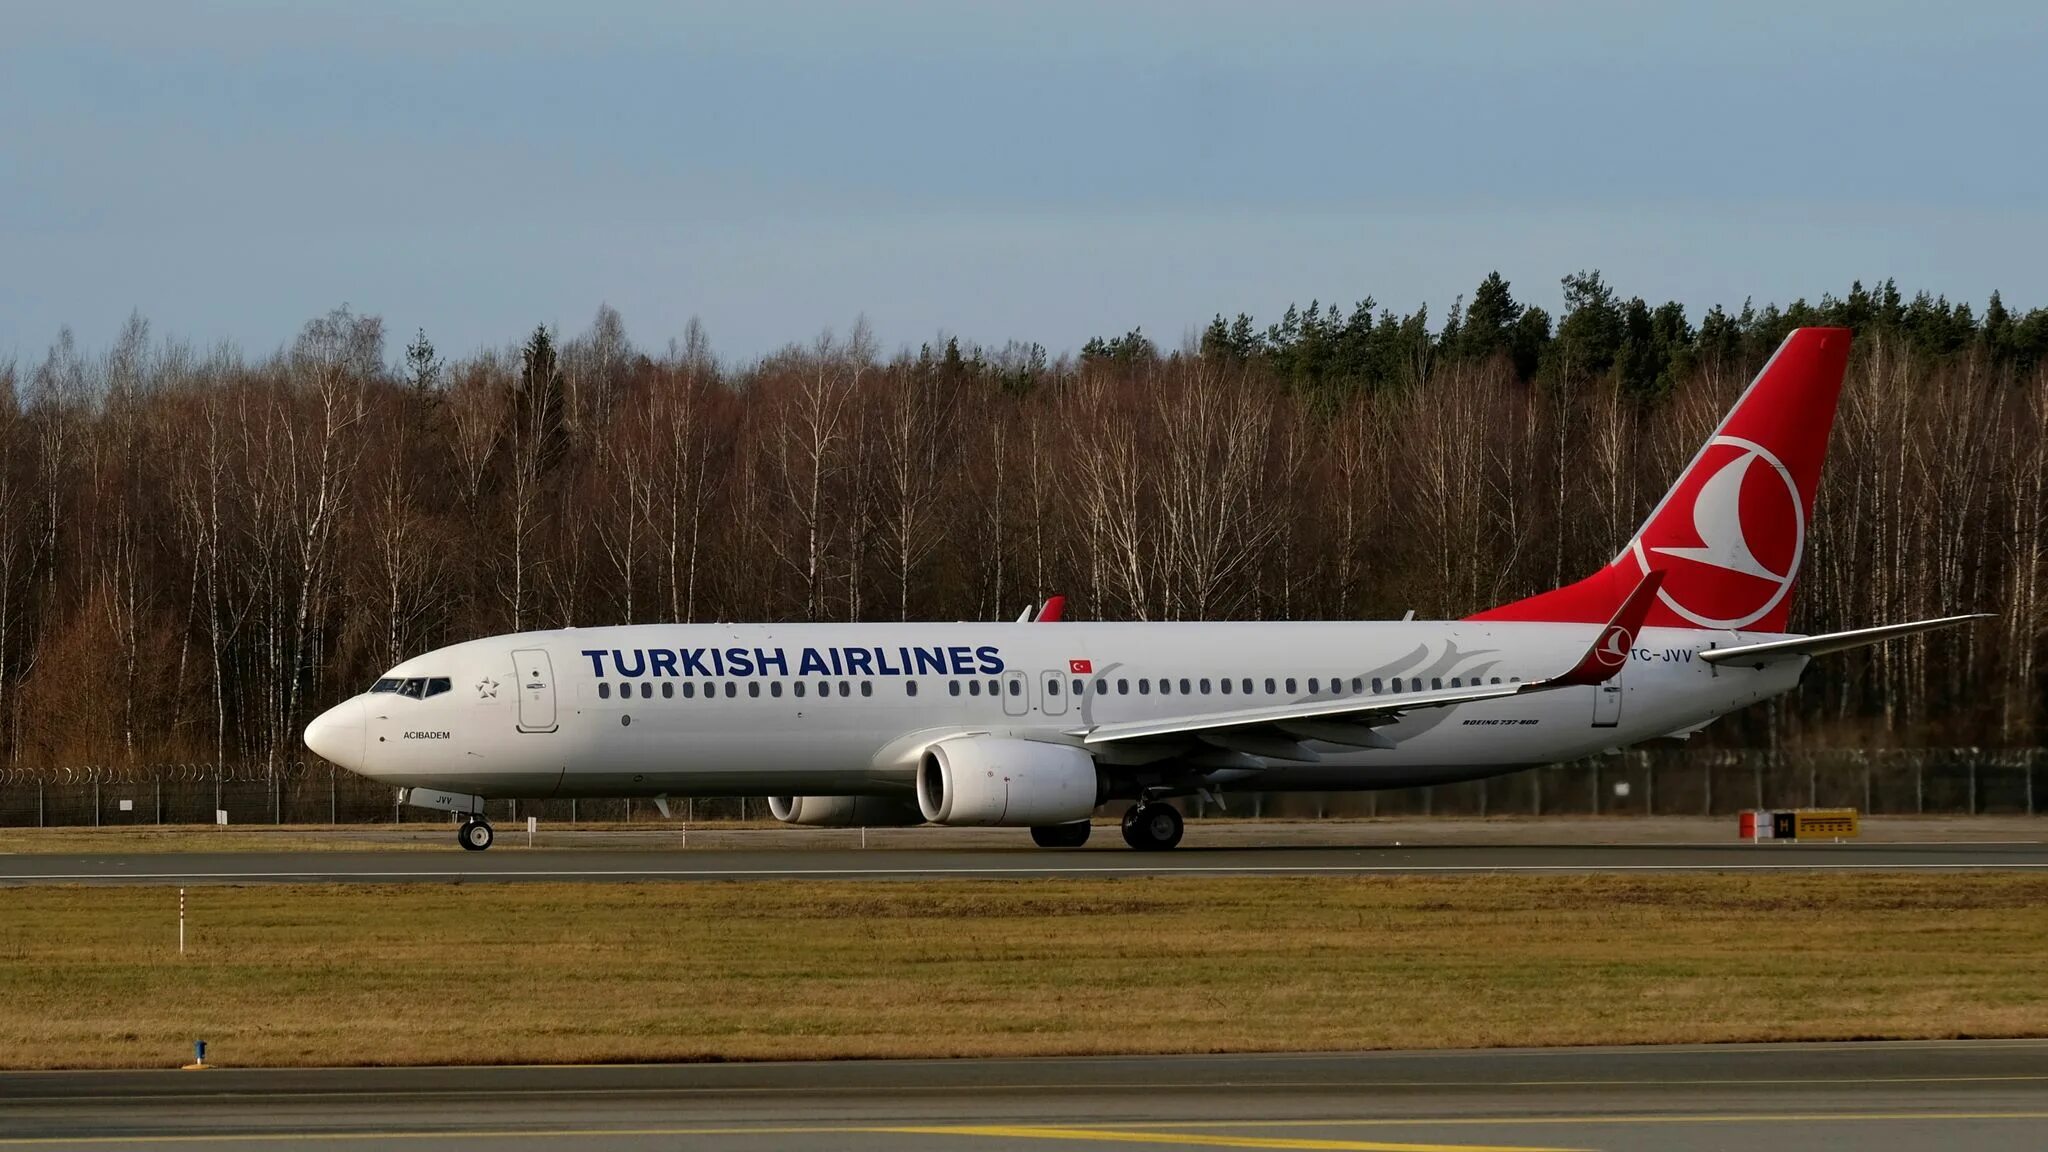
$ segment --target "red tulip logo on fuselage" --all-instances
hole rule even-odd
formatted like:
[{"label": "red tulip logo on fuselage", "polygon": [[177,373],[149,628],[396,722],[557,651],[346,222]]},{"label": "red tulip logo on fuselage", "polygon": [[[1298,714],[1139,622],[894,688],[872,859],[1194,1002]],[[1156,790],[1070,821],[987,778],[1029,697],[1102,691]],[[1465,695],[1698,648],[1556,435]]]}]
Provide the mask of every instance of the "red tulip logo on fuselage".
[{"label": "red tulip logo on fuselage", "polygon": [[1795,480],[1779,459],[1764,446],[1736,437],[1718,436],[1709,444],[1687,476],[1630,547],[1645,573],[1652,569],[1651,556],[1666,574],[1657,596],[1672,611],[1701,627],[1739,629],[1755,623],[1776,608],[1790,592],[1804,549],[1804,509]]}]

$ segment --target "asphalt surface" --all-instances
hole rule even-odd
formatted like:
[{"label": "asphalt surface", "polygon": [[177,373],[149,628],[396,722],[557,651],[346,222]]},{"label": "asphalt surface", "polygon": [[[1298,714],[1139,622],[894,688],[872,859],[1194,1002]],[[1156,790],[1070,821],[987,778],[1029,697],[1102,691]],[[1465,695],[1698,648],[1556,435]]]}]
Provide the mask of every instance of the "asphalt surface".
[{"label": "asphalt surface", "polygon": [[978,1150],[1113,1149],[1135,1146],[1363,1149],[1839,1149],[1872,1152],[2039,1149],[2048,1144],[2048,1041],[1959,1042],[1004,1060],[565,1067],[0,1073],[0,1147],[136,1147],[228,1143],[237,1148],[494,1148],[538,1144],[600,1149]]},{"label": "asphalt surface", "polygon": [[2048,842],[2013,841],[1922,843],[1447,844],[1204,848],[1192,843],[1166,853],[1139,853],[1105,843],[1071,851],[1029,848],[779,848],[647,850],[526,850],[502,845],[480,854],[450,846],[444,850],[21,853],[0,856],[0,886],[36,884],[178,883],[186,884],[552,881],[610,882],[824,878],[896,880],[956,876],[1038,876],[1128,874],[1227,875],[1815,870],[2048,870]]}]

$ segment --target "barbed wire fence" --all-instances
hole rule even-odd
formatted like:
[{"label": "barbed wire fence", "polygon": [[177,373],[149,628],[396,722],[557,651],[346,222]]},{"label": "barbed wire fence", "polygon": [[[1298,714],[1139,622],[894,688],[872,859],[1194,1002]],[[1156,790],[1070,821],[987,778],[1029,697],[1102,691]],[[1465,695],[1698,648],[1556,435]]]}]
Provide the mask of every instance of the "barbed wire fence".
[{"label": "barbed wire fence", "polygon": [[[1186,801],[1190,816],[1302,819],[1413,816],[1726,815],[1747,808],[1852,807],[1873,815],[2039,814],[2048,782],[2048,749],[1949,748],[1901,750],[1639,750],[1463,783],[1376,792],[1234,793],[1224,796],[1225,810],[1196,797]],[[0,768],[0,827],[232,824],[309,825],[442,824],[449,815],[405,807],[392,787],[319,762],[290,762],[274,766],[177,763],[127,767],[90,764],[33,770]],[[489,816],[510,822],[534,815],[550,823],[627,823],[662,820],[655,803],[645,798],[492,800]],[[757,797],[672,799],[672,818],[697,821],[768,819],[767,806]]]}]

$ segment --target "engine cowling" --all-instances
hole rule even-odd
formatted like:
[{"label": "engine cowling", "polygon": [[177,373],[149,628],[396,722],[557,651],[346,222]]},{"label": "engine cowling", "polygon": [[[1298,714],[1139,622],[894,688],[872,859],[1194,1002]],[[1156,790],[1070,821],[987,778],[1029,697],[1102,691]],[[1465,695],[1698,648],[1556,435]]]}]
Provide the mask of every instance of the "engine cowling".
[{"label": "engine cowling", "polygon": [[768,798],[771,814],[779,821],[790,824],[818,827],[899,827],[919,825],[926,822],[917,805],[906,800],[883,796],[797,796]]},{"label": "engine cowling", "polygon": [[923,817],[934,823],[958,826],[1041,826],[1085,820],[1103,799],[1100,775],[1092,758],[1085,750],[1069,746],[997,737],[964,737],[937,742],[923,753],[917,773],[917,798]]}]

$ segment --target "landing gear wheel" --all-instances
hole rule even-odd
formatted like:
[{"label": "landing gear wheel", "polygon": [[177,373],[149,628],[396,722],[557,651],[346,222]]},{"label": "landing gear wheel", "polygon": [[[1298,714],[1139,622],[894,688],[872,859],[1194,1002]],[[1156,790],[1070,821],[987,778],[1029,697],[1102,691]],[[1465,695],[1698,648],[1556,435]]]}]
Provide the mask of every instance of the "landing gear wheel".
[{"label": "landing gear wheel", "polygon": [[491,825],[481,819],[464,822],[458,830],[458,841],[465,850],[482,851],[490,847],[494,839],[494,832]]},{"label": "landing gear wheel", "polygon": [[1035,826],[1031,828],[1031,836],[1036,845],[1046,848],[1079,848],[1087,842],[1092,828],[1090,821],[1083,820],[1077,822],[1045,826]]},{"label": "landing gear wheel", "polygon": [[1166,850],[1177,846],[1184,834],[1184,822],[1179,812],[1172,805],[1162,802],[1148,802],[1135,805],[1128,810],[1122,821],[1122,834],[1128,845],[1137,850]]}]

